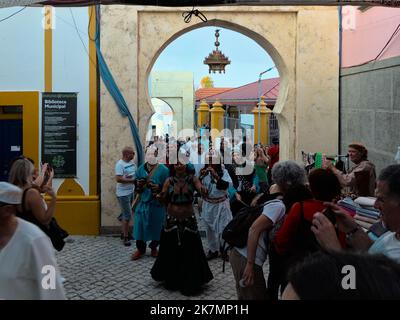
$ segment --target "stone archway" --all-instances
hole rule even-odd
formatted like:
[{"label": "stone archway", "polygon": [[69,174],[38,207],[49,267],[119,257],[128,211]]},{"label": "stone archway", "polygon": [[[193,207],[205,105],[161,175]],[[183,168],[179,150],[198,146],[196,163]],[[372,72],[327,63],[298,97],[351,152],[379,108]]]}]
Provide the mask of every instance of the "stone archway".
[{"label": "stone archway", "polygon": [[[193,83],[194,81],[192,72],[166,71],[152,71],[148,82],[151,89],[151,98],[157,98],[162,100],[170,106],[173,111],[173,119],[174,123],[173,125],[178,132],[184,128],[193,128],[193,108],[194,92]],[[144,121],[142,117],[140,121]]]},{"label": "stone archway", "polygon": [[[150,116],[148,88],[146,84],[148,75],[156,59],[166,46],[183,34],[197,28],[205,26],[218,26],[242,33],[255,41],[268,52],[278,68],[281,79],[280,93],[274,110],[280,123],[281,159],[300,159],[301,150],[323,150],[328,153],[337,151],[337,111],[338,63],[337,51],[338,47],[337,13],[332,8],[328,9],[295,7],[283,9],[271,8],[226,8],[208,9],[204,13],[211,19],[206,23],[199,23],[189,26],[183,22],[180,10],[148,10],[138,11],[138,84],[138,105],[148,107],[140,108],[137,116],[140,124]],[[326,126],[330,127],[330,133],[326,134]],[[318,68],[313,62],[322,63]],[[324,61],[324,57],[329,57],[330,61]],[[164,21],[155,25],[154,21]]]},{"label": "stone archway", "polygon": [[170,132],[173,120],[174,115],[175,113],[173,105],[171,105],[171,101],[167,101],[170,99],[162,99],[154,96],[151,100],[154,111],[150,119],[146,136],[146,142],[150,140],[150,136],[154,134],[150,131],[152,125],[157,125],[155,135],[162,136]]},{"label": "stone archway", "polygon": [[[138,92],[139,104],[143,106],[149,103],[149,94],[146,86],[141,86],[141,83],[145,83],[155,62],[163,50],[172,42],[182,35],[195,29],[210,26],[222,27],[228,29],[238,32],[250,38],[259,44],[271,57],[275,63],[280,75],[280,91],[278,100],[275,106],[275,111],[283,123],[281,129],[282,153],[289,157],[289,150],[293,150],[296,137],[289,131],[289,125],[294,126],[293,121],[290,116],[290,112],[285,113],[283,110],[290,110],[290,100],[288,100],[288,94],[290,85],[294,88],[294,82],[289,80],[294,78],[294,72],[288,68],[284,58],[273,44],[260,34],[248,28],[245,23],[239,24],[233,22],[228,12],[219,12],[218,15],[227,20],[217,19],[210,20],[205,23],[198,23],[189,27],[184,24],[175,24],[169,27],[167,32],[160,30],[154,25],[150,29],[148,19],[153,19],[155,12],[148,16],[145,12],[141,12],[139,16],[139,30],[143,30],[139,33],[139,48],[147,47],[146,51],[139,51],[138,61],[142,61],[138,69]],[[140,121],[151,118],[151,108],[139,109],[138,118]],[[151,34],[158,34],[157,41],[147,41]],[[150,55],[153,55],[152,60],[147,60]],[[143,128],[140,128],[140,132],[143,133]]]},{"label": "stone archway", "polygon": [[[129,106],[131,112],[139,127],[141,136],[144,142],[147,125],[153,111],[148,90],[148,76],[157,57],[167,45],[184,33],[203,26],[219,26],[239,32],[251,38],[264,48],[275,62],[281,78],[279,97],[274,109],[280,125],[281,159],[301,160],[301,151],[335,154],[338,148],[339,27],[337,7],[290,6],[277,7],[225,6],[200,8],[209,20],[206,24],[195,22],[197,18],[193,17],[191,24],[183,22],[182,13],[192,8],[173,8],[138,6],[103,6],[101,14],[101,50]],[[101,85],[101,143],[102,201],[103,211],[113,210],[112,205],[115,201],[109,195],[114,187],[114,182],[111,178],[115,159],[109,156],[118,154],[121,145],[132,145],[133,141],[130,133],[127,119],[122,118],[106,88]],[[103,224],[112,220],[111,216],[101,220]]]}]

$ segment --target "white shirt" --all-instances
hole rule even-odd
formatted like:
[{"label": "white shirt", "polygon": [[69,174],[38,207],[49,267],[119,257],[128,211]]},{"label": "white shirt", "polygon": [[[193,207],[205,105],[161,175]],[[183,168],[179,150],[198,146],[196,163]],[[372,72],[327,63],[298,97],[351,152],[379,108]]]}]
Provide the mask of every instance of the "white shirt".
[{"label": "white shirt", "polygon": [[[285,207],[284,203],[280,200],[272,200],[264,206],[262,214],[268,218],[273,222],[273,225],[283,217],[285,213]],[[263,231],[260,236],[259,239],[256,252],[255,263],[256,265],[261,266],[263,265],[267,257],[268,250],[267,249],[267,243],[266,239],[268,235],[268,231]],[[247,258],[247,245],[243,248],[239,248],[235,247],[238,252],[246,258]]]},{"label": "white shirt", "polygon": [[368,252],[371,254],[383,254],[399,263],[400,263],[400,241],[396,238],[395,233],[396,232],[386,232],[386,233],[379,237],[369,249]]},{"label": "white shirt", "polygon": [[[48,237],[36,226],[22,219],[18,218],[18,225],[14,234],[6,245],[0,251],[0,299],[15,300],[65,300],[65,295],[60,274],[57,265],[53,247]],[[48,271],[42,269],[46,266],[54,267],[55,273]],[[54,289],[47,287],[52,284],[56,285]],[[43,288],[42,281],[44,285],[47,289]],[[55,277],[51,279],[53,273]]]},{"label": "white shirt", "polygon": [[[131,161],[130,162],[126,162],[121,159],[116,163],[115,168],[115,175],[117,176],[121,176],[125,178],[135,178],[136,168],[135,164]],[[134,191],[134,184],[132,183],[117,183],[116,189],[116,193],[117,197],[126,196],[132,194]]]},{"label": "white shirt", "polygon": [[227,195],[228,193],[228,188],[233,185],[232,180],[227,170],[223,168],[223,174],[221,178],[223,180],[229,183],[229,185],[227,189],[223,190],[217,189],[216,183],[215,182],[213,177],[212,179],[211,173],[209,173],[204,177],[203,178],[201,182],[207,189],[208,190],[207,197],[212,198],[219,198]]}]

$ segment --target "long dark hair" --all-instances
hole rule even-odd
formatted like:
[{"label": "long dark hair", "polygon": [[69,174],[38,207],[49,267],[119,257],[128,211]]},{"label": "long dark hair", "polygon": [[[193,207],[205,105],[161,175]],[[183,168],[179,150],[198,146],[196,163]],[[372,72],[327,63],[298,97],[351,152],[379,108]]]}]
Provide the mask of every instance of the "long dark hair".
[{"label": "long dark hair", "polygon": [[294,203],[303,201],[308,200],[313,198],[313,196],[309,188],[305,185],[294,185],[296,186],[289,187],[285,193],[283,199],[286,208],[286,212],[288,212]]}]

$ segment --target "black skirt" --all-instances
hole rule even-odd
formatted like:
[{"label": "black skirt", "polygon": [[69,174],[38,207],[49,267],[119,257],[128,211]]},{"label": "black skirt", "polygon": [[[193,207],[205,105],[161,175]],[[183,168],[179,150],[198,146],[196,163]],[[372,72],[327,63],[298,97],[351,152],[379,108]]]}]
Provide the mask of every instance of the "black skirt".
[{"label": "black skirt", "polygon": [[151,270],[151,275],[154,280],[164,282],[164,286],[170,290],[180,290],[183,295],[193,295],[199,293],[204,285],[214,278],[208,264],[203,248],[195,217],[190,217],[183,220],[178,220],[172,216],[167,216],[166,224],[162,231],[158,256]]}]

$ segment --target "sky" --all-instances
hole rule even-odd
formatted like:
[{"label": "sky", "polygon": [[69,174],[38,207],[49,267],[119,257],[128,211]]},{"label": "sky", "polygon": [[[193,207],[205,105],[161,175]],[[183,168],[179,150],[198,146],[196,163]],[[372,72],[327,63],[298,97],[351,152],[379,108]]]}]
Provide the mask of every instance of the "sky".
[{"label": "sky", "polygon": [[[225,74],[214,73],[209,74],[208,70],[208,65],[203,64],[204,60],[215,47],[215,27],[203,27],[189,32],[178,38],[168,45],[160,55],[153,67],[152,71],[190,71],[194,72],[194,85],[196,90],[199,86],[201,78],[207,75],[210,75],[214,82],[214,87],[236,87],[250,83],[258,80],[259,74],[274,65],[274,63],[266,51],[253,40],[237,32],[222,28],[218,28],[220,35],[219,40],[220,44],[219,49],[228,57],[231,62],[225,69]],[[279,76],[276,68],[263,75],[262,79],[277,77]]]}]

